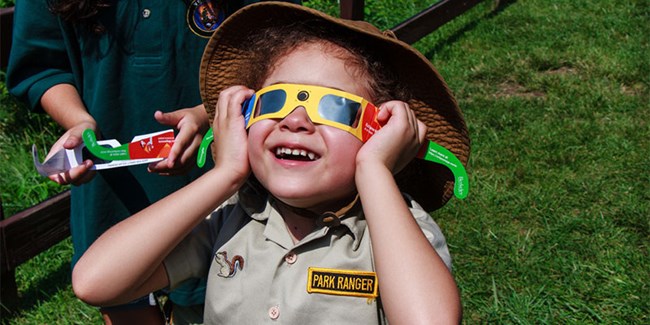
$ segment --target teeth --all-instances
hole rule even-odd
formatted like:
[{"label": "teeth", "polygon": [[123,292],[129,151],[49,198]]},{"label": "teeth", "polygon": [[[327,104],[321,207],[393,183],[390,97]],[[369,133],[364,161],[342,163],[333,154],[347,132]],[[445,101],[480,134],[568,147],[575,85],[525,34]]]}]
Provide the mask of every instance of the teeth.
[{"label": "teeth", "polygon": [[308,158],[310,160],[314,160],[319,157],[314,153],[310,152],[309,152],[303,149],[292,149],[283,147],[280,147],[276,148],[276,155],[279,156],[299,156]]}]

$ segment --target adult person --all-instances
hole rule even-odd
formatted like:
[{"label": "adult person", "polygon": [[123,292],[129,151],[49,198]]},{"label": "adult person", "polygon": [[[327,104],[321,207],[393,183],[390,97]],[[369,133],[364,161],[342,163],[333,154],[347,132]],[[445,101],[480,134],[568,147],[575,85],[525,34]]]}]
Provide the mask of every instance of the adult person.
[{"label": "adult person", "polygon": [[[100,139],[116,139],[122,143],[130,141],[134,136],[174,127],[178,132],[168,159],[146,166],[136,166],[97,172],[91,170],[92,164],[90,160],[67,172],[49,176],[58,184],[72,184],[71,228],[74,253],[72,261],[73,265],[95,239],[108,228],[189,183],[200,175],[193,162],[199,143],[208,126],[208,118],[200,98],[198,84],[199,62],[209,36],[228,14],[256,0],[244,0],[223,2],[203,0],[188,1],[34,0],[18,0],[15,9],[13,43],[8,67],[7,84],[11,93],[27,103],[32,110],[47,113],[66,130],[50,150],[50,155],[63,148],[69,149],[81,145],[81,133],[90,127]],[[149,303],[149,296],[140,302],[101,310],[106,323],[160,321],[159,309]],[[204,298],[204,286],[200,283],[190,283],[171,293],[171,300],[180,305],[201,305]],[[115,267],[120,268],[120,261],[115,261]]]}]

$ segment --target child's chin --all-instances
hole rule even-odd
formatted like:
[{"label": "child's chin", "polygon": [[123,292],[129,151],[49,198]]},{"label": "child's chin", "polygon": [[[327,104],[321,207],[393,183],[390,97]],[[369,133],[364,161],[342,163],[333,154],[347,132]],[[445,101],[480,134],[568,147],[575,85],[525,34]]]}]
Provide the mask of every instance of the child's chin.
[{"label": "child's chin", "polygon": [[273,194],[274,197],[279,200],[283,203],[287,205],[292,207],[304,209],[308,209],[312,207],[313,206],[312,202],[303,196],[293,196],[281,195]]}]

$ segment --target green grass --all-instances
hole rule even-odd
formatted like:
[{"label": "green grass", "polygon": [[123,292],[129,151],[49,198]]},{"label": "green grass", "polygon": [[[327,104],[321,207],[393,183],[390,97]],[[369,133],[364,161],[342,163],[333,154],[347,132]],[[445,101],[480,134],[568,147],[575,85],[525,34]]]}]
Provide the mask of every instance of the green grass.
[{"label": "green grass", "polygon": [[46,151],[62,130],[45,115],[31,113],[20,103],[9,96],[4,81],[4,72],[0,71],[1,82],[0,87],[0,104],[2,108],[0,112],[0,158],[2,166],[0,170],[1,197],[5,215],[10,216],[23,209],[37,203],[62,190],[62,188],[53,182],[46,182],[36,171],[31,160],[31,146],[35,143],[43,160]]},{"label": "green grass", "polygon": [[[466,201],[452,200],[446,207],[432,214],[446,234],[454,260],[455,277],[461,290],[465,323],[529,324],[544,323],[650,323],[649,255],[650,223],[650,125],[650,45],[650,2],[601,0],[503,1],[485,1],[414,45],[434,63],[454,91],[468,123],[473,146],[469,167],[471,191]],[[42,153],[58,132],[43,118],[16,112],[15,104],[9,105],[3,89],[0,116],[2,135],[0,139],[2,199],[7,216],[62,189],[37,176],[31,165],[30,145],[37,142]],[[97,313],[74,298],[69,285],[70,244],[67,240],[20,268],[17,275],[23,302],[16,317],[3,319],[13,324],[98,323]],[[426,1],[366,1],[366,19],[386,29],[426,7]],[[311,0],[307,5],[337,13],[336,3],[324,0]]]}]

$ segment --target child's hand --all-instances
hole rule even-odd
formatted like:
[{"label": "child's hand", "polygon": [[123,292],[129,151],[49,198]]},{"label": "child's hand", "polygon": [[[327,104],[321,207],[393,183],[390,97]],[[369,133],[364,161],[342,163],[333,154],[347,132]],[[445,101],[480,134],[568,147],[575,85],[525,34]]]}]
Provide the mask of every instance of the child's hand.
[{"label": "child's hand", "polygon": [[215,164],[215,168],[225,168],[240,180],[245,181],[250,173],[250,164],[248,160],[247,135],[244,118],[242,111],[242,106],[243,102],[254,94],[254,91],[243,86],[233,86],[222,91],[219,95],[213,123],[214,141],[216,148],[216,152],[213,157]]},{"label": "child's hand", "polygon": [[155,172],[164,175],[174,175],[181,174],[191,169],[194,165],[195,158],[203,136],[209,127],[209,120],[203,104],[190,108],[180,109],[169,113],[155,112],[154,117],[159,123],[176,128],[179,132],[175,139],[169,155],[166,160],[150,164],[148,168],[150,172]]},{"label": "child's hand", "polygon": [[403,168],[413,159],[421,145],[426,139],[426,125],[417,119],[414,112],[408,106],[405,102],[397,101],[390,101],[383,104],[379,107],[378,121],[382,126],[362,147],[357,155],[357,165],[373,161],[381,163],[395,174]]},{"label": "child's hand", "polygon": [[[71,185],[80,185],[88,182],[95,176],[96,172],[90,169],[93,165],[92,160],[85,160],[82,164],[69,170],[68,171],[48,176],[53,182],[63,185],[73,184]],[[65,132],[50,149],[50,150],[45,160],[49,159],[53,154],[63,149],[73,149],[83,143],[82,134],[84,130],[90,128],[96,132],[96,124],[94,122],[84,122],[72,127]]]}]

